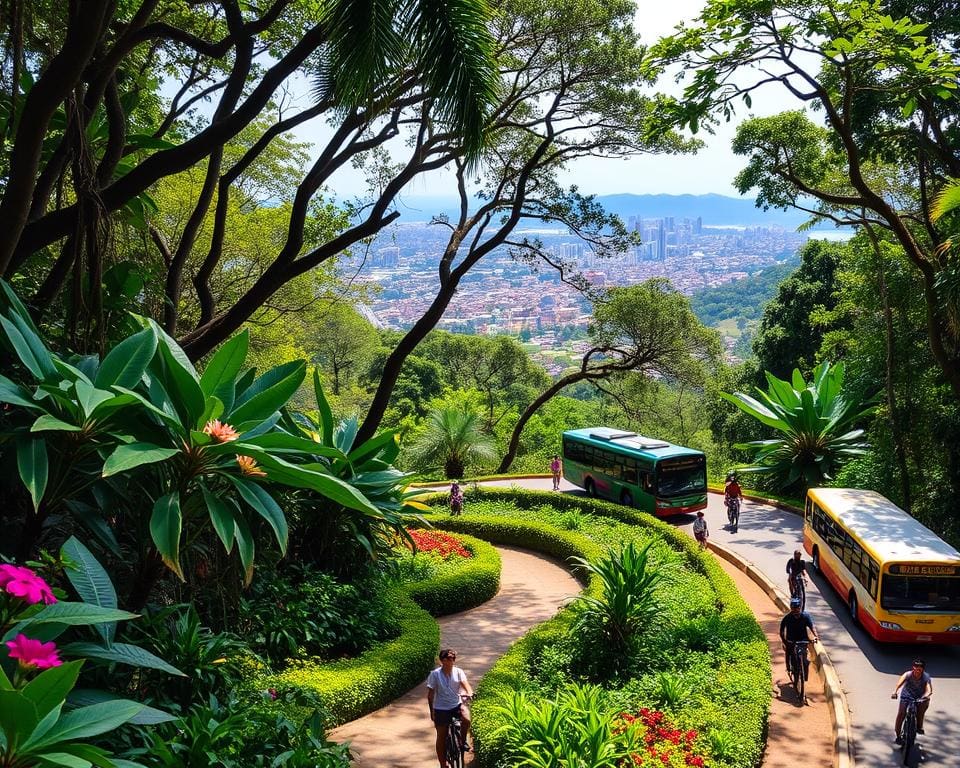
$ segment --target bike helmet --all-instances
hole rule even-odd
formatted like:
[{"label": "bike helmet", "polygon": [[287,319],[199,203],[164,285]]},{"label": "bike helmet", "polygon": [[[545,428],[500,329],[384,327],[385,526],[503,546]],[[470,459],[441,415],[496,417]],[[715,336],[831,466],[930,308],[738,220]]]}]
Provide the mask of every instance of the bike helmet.
[{"label": "bike helmet", "polygon": [[801,602],[800,598],[795,597],[790,599],[790,605],[791,609],[795,607],[799,608],[801,606]]}]

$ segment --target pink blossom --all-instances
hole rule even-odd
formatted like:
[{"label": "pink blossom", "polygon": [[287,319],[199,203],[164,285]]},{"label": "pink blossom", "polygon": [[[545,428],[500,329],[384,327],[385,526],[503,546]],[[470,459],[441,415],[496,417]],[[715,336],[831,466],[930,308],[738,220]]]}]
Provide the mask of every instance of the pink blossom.
[{"label": "pink blossom", "polygon": [[0,589],[5,590],[8,594],[21,600],[30,605],[38,603],[51,604],[57,602],[55,597],[49,585],[29,568],[3,564],[0,568]]},{"label": "pink blossom", "polygon": [[12,641],[6,642],[10,658],[18,659],[21,666],[29,668],[44,669],[60,666],[62,662],[58,654],[55,642],[42,643],[44,642],[30,638],[20,632]]}]

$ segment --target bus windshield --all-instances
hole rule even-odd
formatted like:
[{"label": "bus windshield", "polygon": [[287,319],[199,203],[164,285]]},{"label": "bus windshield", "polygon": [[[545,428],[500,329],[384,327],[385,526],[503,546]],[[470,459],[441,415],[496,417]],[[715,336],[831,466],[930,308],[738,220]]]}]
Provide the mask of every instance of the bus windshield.
[{"label": "bus windshield", "polygon": [[663,497],[670,497],[695,492],[703,492],[706,488],[706,470],[704,461],[701,457],[675,459],[664,459],[657,464],[657,495]]},{"label": "bus windshield", "polygon": [[881,605],[883,609],[895,611],[960,613],[960,578],[954,577],[926,576],[908,576],[885,574],[882,581],[881,594]]}]

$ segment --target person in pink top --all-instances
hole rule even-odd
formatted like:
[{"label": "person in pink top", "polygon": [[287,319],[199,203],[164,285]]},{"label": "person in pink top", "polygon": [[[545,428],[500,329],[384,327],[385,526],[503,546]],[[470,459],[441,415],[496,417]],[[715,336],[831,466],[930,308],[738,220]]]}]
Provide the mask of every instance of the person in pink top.
[{"label": "person in pink top", "polygon": [[550,463],[550,469],[553,481],[553,490],[558,491],[560,487],[560,482],[562,469],[562,465],[558,455],[554,454]]}]

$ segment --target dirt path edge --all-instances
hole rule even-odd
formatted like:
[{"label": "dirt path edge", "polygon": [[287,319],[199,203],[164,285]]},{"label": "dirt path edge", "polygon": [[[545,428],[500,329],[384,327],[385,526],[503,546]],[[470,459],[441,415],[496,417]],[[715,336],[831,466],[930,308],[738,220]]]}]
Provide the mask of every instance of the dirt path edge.
[{"label": "dirt path edge", "polygon": [[[836,768],[856,768],[852,731],[847,703],[837,672],[822,642],[816,641],[814,645],[815,653],[815,665],[824,687],[824,693],[828,702],[830,717],[834,732]],[[780,609],[786,613],[789,609],[789,600],[754,564],[720,545],[708,540],[708,547],[716,554],[744,573],[761,588]]]}]

